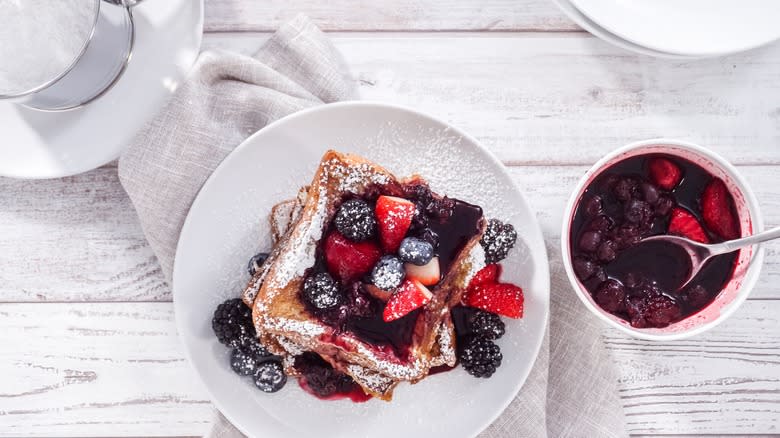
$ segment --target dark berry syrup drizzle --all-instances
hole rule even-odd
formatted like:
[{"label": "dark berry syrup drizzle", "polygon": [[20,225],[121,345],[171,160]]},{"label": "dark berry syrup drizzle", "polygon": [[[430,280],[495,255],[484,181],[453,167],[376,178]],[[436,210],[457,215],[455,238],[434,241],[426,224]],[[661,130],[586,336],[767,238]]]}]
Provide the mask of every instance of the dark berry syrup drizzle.
[{"label": "dark berry syrup drizzle", "polygon": [[[414,181],[401,186],[380,186],[370,187],[361,198],[373,208],[379,195],[397,196],[413,201],[417,206],[417,212],[408,235],[418,237],[432,243],[439,258],[440,270],[443,279],[452,263],[469,240],[479,233],[483,219],[482,208],[456,199],[435,196],[425,183]],[[364,285],[370,282],[367,277],[341,286],[347,301],[335,309],[324,311],[310,308],[309,310],[322,321],[341,332],[349,332],[359,339],[374,346],[380,352],[384,352],[389,359],[404,362],[409,360],[409,351],[413,340],[414,330],[420,311],[416,310],[403,317],[391,322],[384,322],[382,315],[384,303],[364,291]],[[326,270],[321,242],[317,252],[317,261],[309,273]],[[335,228],[330,224],[324,235],[328,235]]]},{"label": "dark berry syrup drizzle", "polygon": [[[666,243],[639,243],[643,237],[668,233],[672,210],[677,207],[685,209],[697,219],[712,244],[724,240],[703,226],[701,199],[702,191],[715,178],[698,165],[681,158],[667,155],[649,154],[634,157],[618,162],[601,173],[586,189],[578,204],[571,227],[570,245],[575,273],[602,308],[628,321],[635,327],[663,327],[692,315],[708,305],[722,289],[732,276],[738,252],[718,256],[709,261],[686,288],[680,291],[674,291],[690,271],[690,259],[678,246]],[[682,180],[670,191],[663,190],[651,180],[648,163],[655,158],[661,158],[671,161],[681,170]],[[737,216],[732,200],[730,214]]]}]

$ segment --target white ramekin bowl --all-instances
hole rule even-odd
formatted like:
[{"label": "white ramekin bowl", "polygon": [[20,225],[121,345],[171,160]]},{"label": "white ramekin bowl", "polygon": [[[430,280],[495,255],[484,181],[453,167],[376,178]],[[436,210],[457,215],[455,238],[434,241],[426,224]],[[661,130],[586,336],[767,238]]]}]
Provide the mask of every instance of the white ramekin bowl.
[{"label": "white ramekin bowl", "polygon": [[634,156],[655,153],[661,153],[681,157],[701,166],[713,175],[723,180],[734,198],[743,236],[763,230],[763,223],[756,198],[747,183],[734,166],[715,153],[701,146],[688,142],[663,138],[635,142],[611,152],[599,161],[580,179],[567,204],[563,217],[561,247],[563,262],[568,277],[576,293],[586,308],[608,324],[634,337],[649,340],[675,340],[691,337],[712,328],[730,316],[745,300],[757,281],[764,258],[764,250],[760,247],[746,248],[740,251],[733,275],[724,288],[708,306],[687,318],[663,328],[634,328],[626,321],[602,309],[574,273],[570,243],[571,225],[578,202],[589,184],[606,169],[615,163]]}]

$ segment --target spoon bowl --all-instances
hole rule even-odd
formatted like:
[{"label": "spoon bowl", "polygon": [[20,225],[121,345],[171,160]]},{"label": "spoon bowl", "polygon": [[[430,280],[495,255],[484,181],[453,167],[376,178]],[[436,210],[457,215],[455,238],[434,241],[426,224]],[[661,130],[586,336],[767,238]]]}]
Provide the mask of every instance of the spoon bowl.
[{"label": "spoon bowl", "polygon": [[644,238],[639,244],[650,242],[661,242],[670,243],[678,246],[684,250],[690,258],[690,266],[687,277],[675,290],[680,290],[687,286],[690,282],[698,273],[708,260],[715,256],[730,253],[745,247],[758,244],[762,242],[780,238],[780,227],[776,227],[760,233],[738,239],[712,244],[706,244],[694,241],[683,237],[671,235],[661,235]]}]

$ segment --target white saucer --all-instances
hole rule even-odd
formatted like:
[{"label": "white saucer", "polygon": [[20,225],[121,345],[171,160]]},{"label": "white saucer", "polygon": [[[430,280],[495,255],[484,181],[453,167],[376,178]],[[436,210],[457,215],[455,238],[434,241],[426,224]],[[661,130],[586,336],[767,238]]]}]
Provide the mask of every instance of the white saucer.
[{"label": "white saucer", "polygon": [[687,56],[704,57],[718,56],[752,49],[780,39],[780,3],[776,0],[630,0],[569,0],[579,11],[603,28],[625,40],[655,51]]},{"label": "white saucer", "polygon": [[[549,301],[549,270],[545,246],[536,216],[501,163],[471,137],[439,120],[405,108],[375,103],[347,102],[317,107],[291,115],[257,132],[231,153],[219,166],[200,191],[183,226],[176,255],[173,277],[174,306],[178,330],[189,358],[219,410],[249,437],[370,437],[377,438],[416,437],[441,438],[475,436],[501,413],[520,389],[533,366],[545,332]],[[242,378],[231,371],[228,349],[219,344],[211,329],[211,317],[216,306],[227,298],[237,297],[249,279],[246,269],[248,259],[260,250],[270,250],[268,215],[273,204],[293,196],[301,186],[309,183],[323,153],[329,148],[361,154],[401,176],[418,172],[429,180],[435,191],[484,206],[486,216],[511,221],[518,233],[518,242],[504,262],[502,280],[519,284],[525,292],[525,317],[519,320],[506,319],[506,334],[497,341],[503,353],[502,365],[490,379],[475,379],[460,368],[431,376],[415,385],[400,384],[391,402],[373,400],[358,404],[347,400],[322,401],[302,391],[293,377],[278,393],[266,394],[255,388],[250,378]]]},{"label": "white saucer", "polygon": [[189,70],[198,54],[202,37],[203,19],[203,0],[151,0],[143,3],[133,9],[136,27],[136,41],[131,61],[127,69],[116,85],[103,97],[83,108],[64,112],[41,112],[6,102],[0,102],[0,175],[19,178],[53,178],[75,174],[90,170],[116,159],[132,137],[160,108]]},{"label": "white saucer", "polygon": [[569,18],[591,34],[605,41],[618,47],[644,55],[668,59],[687,60],[695,58],[688,56],[668,53],[651,49],[628,41],[618,36],[603,28],[594,22],[575,7],[570,0],[552,0]]}]

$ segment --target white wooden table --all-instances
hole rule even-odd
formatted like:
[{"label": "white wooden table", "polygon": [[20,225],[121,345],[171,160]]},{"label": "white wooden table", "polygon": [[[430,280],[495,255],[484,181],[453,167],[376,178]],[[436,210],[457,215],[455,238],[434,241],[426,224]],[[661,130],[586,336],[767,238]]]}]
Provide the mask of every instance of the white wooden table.
[{"label": "white wooden table", "polygon": [[[780,225],[780,44],[727,58],[690,62],[656,60],[619,50],[581,31],[546,0],[386,0],[382,2],[339,0],[207,0],[205,47],[252,53],[279,23],[303,11],[331,34],[359,82],[363,98],[406,104],[445,119],[475,136],[506,163],[536,210],[546,236],[553,270],[561,269],[558,241],[562,207],[578,176],[605,152],[634,140],[663,136],[687,139],[710,147],[736,163],[757,193],[767,224]],[[170,291],[142,234],[131,205],[117,180],[115,164],[82,175],[50,181],[0,180],[0,436],[195,436],[206,432],[213,407],[184,357],[176,334]],[[780,432],[780,243],[770,243],[760,282],[749,299],[731,319],[706,335],[670,344],[635,341],[605,327],[604,339],[622,371],[621,390],[629,430],[636,435],[765,434]]]}]

